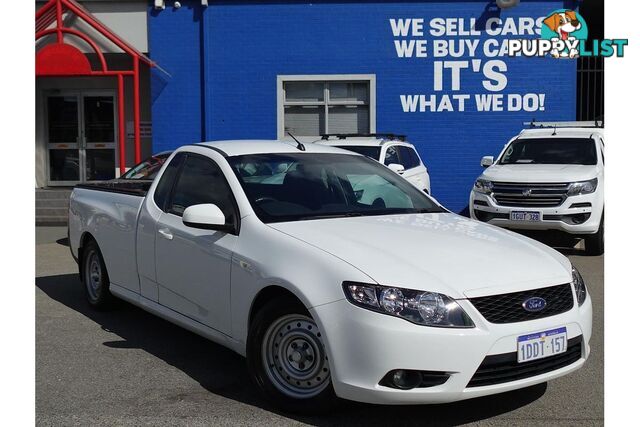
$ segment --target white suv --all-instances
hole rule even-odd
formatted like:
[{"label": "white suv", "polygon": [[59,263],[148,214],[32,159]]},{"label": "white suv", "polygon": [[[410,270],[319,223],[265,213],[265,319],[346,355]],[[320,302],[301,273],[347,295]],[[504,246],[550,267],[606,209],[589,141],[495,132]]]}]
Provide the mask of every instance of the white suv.
[{"label": "white suv", "polygon": [[472,218],[506,228],[536,230],[557,230],[585,238],[585,250],[594,256],[604,253],[604,151],[603,128],[589,127],[581,122],[551,124],[533,123],[534,128],[524,130],[504,147],[497,160],[490,156],[483,157],[481,164],[486,169],[476,181],[470,195],[469,210]]},{"label": "white suv", "polygon": [[376,134],[329,134],[323,135],[321,140],[316,143],[345,149],[371,158],[388,167],[400,175],[420,190],[424,191],[431,195],[430,178],[427,169],[413,145],[406,141],[405,135],[385,134]]}]

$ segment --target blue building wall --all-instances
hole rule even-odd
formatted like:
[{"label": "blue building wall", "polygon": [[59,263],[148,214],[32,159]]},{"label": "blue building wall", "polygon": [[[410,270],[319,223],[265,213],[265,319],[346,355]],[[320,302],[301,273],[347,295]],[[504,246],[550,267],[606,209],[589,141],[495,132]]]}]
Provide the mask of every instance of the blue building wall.
[{"label": "blue building wall", "polygon": [[[180,9],[150,10],[149,29],[151,57],[173,76],[169,81],[152,89],[157,95],[152,104],[153,132],[153,151],[159,151],[202,140],[257,138],[277,138],[277,76],[299,74],[376,74],[376,126],[378,131],[406,134],[417,147],[431,174],[433,194],[448,208],[460,212],[466,207],[469,191],[481,170],[479,162],[482,155],[496,155],[507,140],[521,130],[523,122],[533,120],[575,120],[576,61],[545,58],[485,57],[481,50],[486,39],[539,38],[525,35],[490,36],[484,31],[478,36],[432,37],[428,32],[431,18],[463,18],[467,25],[472,17],[481,24],[490,18],[544,17],[557,8],[573,6],[572,2],[552,1],[524,1],[516,8],[500,11],[490,7],[488,1],[433,1],[306,2],[281,0],[268,2],[246,1],[216,1],[202,9],[199,1],[185,1]],[[486,78],[482,72],[472,72],[472,60],[480,60],[482,65],[491,58],[506,62],[508,85],[496,94],[544,94],[544,108],[536,111],[476,111],[474,94],[492,94],[481,85]],[[400,95],[470,94],[465,111],[404,112]],[[434,58],[429,45],[435,39],[480,39],[476,56]],[[469,60],[469,69],[462,72],[460,91],[451,91],[449,78],[444,78],[444,91],[434,91],[434,61]],[[424,18],[424,37],[394,37],[389,19]],[[427,39],[429,58],[398,58],[394,42],[403,39]]]}]

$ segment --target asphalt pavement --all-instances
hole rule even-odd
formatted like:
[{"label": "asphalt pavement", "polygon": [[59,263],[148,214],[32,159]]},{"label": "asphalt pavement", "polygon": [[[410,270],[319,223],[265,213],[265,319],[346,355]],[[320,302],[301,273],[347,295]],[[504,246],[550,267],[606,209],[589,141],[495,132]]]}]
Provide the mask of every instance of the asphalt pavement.
[{"label": "asphalt pavement", "polygon": [[588,286],[593,301],[594,321],[591,356],[582,370],[548,383],[513,392],[444,405],[398,406],[380,406],[345,402],[330,413],[320,416],[293,416],[277,412],[265,404],[249,379],[244,359],[229,350],[123,302],[107,313],[94,311],[87,305],[66,240],[66,229],[61,227],[39,227],[36,232],[36,417],[37,425],[347,425],[532,425],[600,425],[604,424],[603,257],[584,257],[580,250],[563,250],[581,272]]}]

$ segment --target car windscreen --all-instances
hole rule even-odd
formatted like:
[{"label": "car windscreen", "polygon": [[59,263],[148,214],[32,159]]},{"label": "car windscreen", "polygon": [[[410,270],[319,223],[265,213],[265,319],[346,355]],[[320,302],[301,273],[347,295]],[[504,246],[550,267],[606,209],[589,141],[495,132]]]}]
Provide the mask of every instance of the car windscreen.
[{"label": "car windscreen", "polygon": [[258,217],[265,223],[356,216],[435,212],[445,212],[436,203],[401,177],[382,165],[365,157],[346,154],[312,153],[288,153],[284,154],[262,154],[235,156],[228,159]]},{"label": "car windscreen", "polygon": [[161,168],[164,163],[171,153],[164,153],[150,157],[132,168],[123,175],[122,174],[121,179],[144,180],[153,180]]},{"label": "car windscreen", "polygon": [[597,165],[597,159],[596,146],[593,139],[589,138],[526,138],[513,141],[505,151],[498,164],[560,164],[593,165]]},{"label": "car windscreen", "polygon": [[381,147],[373,146],[368,146],[346,145],[341,145],[336,147],[354,152],[368,157],[374,159],[372,160],[378,161],[380,157]]}]

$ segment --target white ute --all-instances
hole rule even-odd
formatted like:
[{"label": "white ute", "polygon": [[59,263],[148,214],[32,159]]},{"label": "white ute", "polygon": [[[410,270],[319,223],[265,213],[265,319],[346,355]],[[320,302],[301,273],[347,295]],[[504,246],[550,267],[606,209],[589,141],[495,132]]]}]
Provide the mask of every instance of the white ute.
[{"label": "white ute", "polygon": [[69,239],[89,305],[104,309],[116,296],[246,356],[251,377],[272,403],[288,411],[331,410],[335,397],[379,404],[416,404],[449,402],[518,389],[560,377],[580,368],[589,356],[592,327],[591,300],[581,276],[564,255],[536,241],[453,214],[386,167],[356,153],[317,144],[293,145],[276,141],[231,141],[189,145],[179,148],[168,158],[154,181],[121,181],[75,187],[70,198]]},{"label": "white ute", "polygon": [[346,149],[368,157],[386,166],[403,177],[418,189],[431,195],[431,185],[427,167],[422,160],[413,145],[407,141],[405,135],[387,134],[376,133],[378,134],[328,134],[323,136],[321,140],[314,143]]},{"label": "white ute", "polygon": [[524,130],[507,143],[496,160],[491,156],[482,157],[481,165],[487,169],[478,177],[470,194],[469,209],[472,218],[501,227],[526,230],[555,230],[585,239],[585,250],[592,255],[601,255],[604,251],[604,150],[603,129],[593,122],[565,122],[561,123],[532,123],[534,128]]}]

